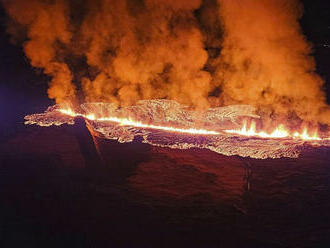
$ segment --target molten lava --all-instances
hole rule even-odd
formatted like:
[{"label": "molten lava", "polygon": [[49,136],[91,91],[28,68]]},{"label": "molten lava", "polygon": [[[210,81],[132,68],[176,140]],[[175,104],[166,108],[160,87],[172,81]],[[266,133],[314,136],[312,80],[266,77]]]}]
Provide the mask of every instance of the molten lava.
[{"label": "molten lava", "polygon": [[193,148],[206,149],[228,156],[235,155],[260,159],[289,157],[287,158],[296,158],[305,151],[316,150],[330,147],[329,135],[323,131],[319,136],[317,131],[303,128],[299,131],[290,129],[282,124],[270,132],[260,129],[262,122],[261,117],[255,114],[255,108],[248,105],[235,105],[213,108],[202,111],[191,110],[174,101],[166,100],[141,100],[136,105],[118,108],[114,103],[85,103],[80,105],[81,112],[76,112],[72,109],[57,105],[51,106],[43,113],[29,115],[25,116],[25,124],[35,124],[41,126],[47,126],[74,125],[76,116],[84,118],[93,137],[117,141],[121,143],[132,142],[137,137],[141,138],[141,142],[155,146],[167,147],[174,149],[189,149]]},{"label": "molten lava", "polygon": [[58,111],[64,114],[68,115],[72,117],[76,117],[80,116],[87,119],[92,121],[105,122],[112,122],[125,126],[130,126],[140,128],[153,129],[166,131],[173,132],[185,133],[189,134],[210,135],[215,135],[220,134],[219,132],[206,130],[204,129],[198,129],[190,128],[188,129],[172,127],[166,126],[162,126],[149,124],[145,124],[141,122],[133,120],[127,118],[109,117],[102,117],[98,118],[93,114],[86,114],[86,115],[72,111],[71,109],[59,109]]},{"label": "molten lava", "polygon": [[[141,122],[126,118],[121,118],[108,116],[104,117],[96,117],[94,113],[86,114],[77,113],[70,109],[59,109],[58,111],[64,114],[68,115],[72,117],[77,117],[79,116],[87,119],[91,121],[104,122],[112,122],[116,123],[120,125],[141,128],[161,130],[165,131],[183,133],[189,134],[208,135],[219,135],[220,132],[210,130],[190,128],[189,129],[173,127],[169,126],[163,126],[150,124],[146,124]],[[256,122],[252,121],[249,127],[247,121],[244,121],[241,129],[227,130],[222,131],[226,133],[233,134],[250,137],[256,137],[269,139],[288,138],[298,139],[305,140],[321,140],[316,129],[311,136],[306,126],[301,133],[297,131],[292,134],[282,123],[277,127],[270,133],[263,131],[257,131]]]},{"label": "molten lava", "polygon": [[243,126],[241,129],[235,130],[225,130],[226,133],[235,134],[244,136],[248,136],[264,138],[270,139],[271,138],[291,138],[305,140],[320,140],[322,139],[318,136],[318,132],[316,131],[313,132],[313,135],[310,135],[306,127],[305,127],[301,133],[297,131],[292,134],[290,132],[283,124],[281,124],[277,127],[270,133],[267,133],[263,131],[257,131],[256,124],[253,120],[248,128],[248,126],[247,121],[244,121]]}]

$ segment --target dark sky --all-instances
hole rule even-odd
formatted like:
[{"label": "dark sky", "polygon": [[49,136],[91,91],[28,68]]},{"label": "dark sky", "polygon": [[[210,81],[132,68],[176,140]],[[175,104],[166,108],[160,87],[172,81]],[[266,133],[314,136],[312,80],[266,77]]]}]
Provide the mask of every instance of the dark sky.
[{"label": "dark sky", "polygon": [[[47,96],[46,91],[48,78],[42,74],[41,70],[31,68],[20,47],[13,46],[9,42],[9,38],[5,31],[5,15],[3,10],[1,7],[0,12],[1,31],[0,29],[0,89],[6,87],[13,87],[25,93],[28,93]],[[314,51],[313,51],[317,64],[317,71],[325,81],[325,89],[327,93],[328,101],[330,104],[330,3],[326,0],[304,0],[304,14],[301,20],[303,31],[309,41],[313,43],[314,47]]]},{"label": "dark sky", "polygon": [[304,0],[304,15],[301,21],[302,26],[303,30],[309,41],[313,43],[314,47],[314,55],[316,60],[318,73],[320,74],[325,81],[325,90],[327,91],[328,103],[330,103],[330,5],[329,1],[325,0]]}]

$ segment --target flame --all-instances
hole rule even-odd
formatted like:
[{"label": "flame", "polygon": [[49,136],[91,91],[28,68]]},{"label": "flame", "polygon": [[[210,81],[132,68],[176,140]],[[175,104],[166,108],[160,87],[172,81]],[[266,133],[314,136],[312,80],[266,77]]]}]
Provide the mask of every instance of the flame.
[{"label": "flame", "polygon": [[98,118],[93,114],[86,114],[77,113],[70,109],[59,109],[58,111],[62,113],[73,117],[77,117],[80,116],[92,121],[111,122],[117,123],[124,126],[130,126],[143,128],[147,128],[161,130],[172,132],[186,133],[189,134],[210,135],[216,135],[220,134],[219,132],[202,129],[200,129],[188,128],[190,129],[172,127],[147,124],[141,122],[126,118],[110,117],[102,117]]},{"label": "flame", "polygon": [[298,137],[304,140],[321,140],[321,139],[318,135],[317,131],[314,131],[314,132],[311,137],[308,133],[308,131],[306,127],[303,129],[303,132],[301,134],[297,132],[294,133],[294,137]]},{"label": "flame", "polygon": [[[222,133],[210,130],[189,128],[188,129],[165,126],[156,125],[150,124],[146,124],[139,121],[133,120],[128,118],[108,117],[96,117],[94,113],[87,114],[77,113],[70,109],[58,109],[58,111],[66,115],[74,117],[82,117],[92,121],[107,122],[113,122],[119,124],[119,125],[136,127],[152,129],[174,132],[190,134],[207,135],[218,135]],[[277,127],[270,133],[263,131],[257,131],[256,124],[253,120],[249,126],[248,125],[247,121],[244,121],[241,129],[235,130],[224,130],[225,133],[233,134],[250,137],[255,137],[272,139],[287,138],[297,139],[311,141],[322,140],[319,136],[317,130],[314,131],[311,136],[306,126],[301,133],[297,131],[292,134],[282,123]]]},{"label": "flame", "polygon": [[270,133],[267,133],[263,131],[257,131],[256,126],[256,124],[253,120],[248,128],[248,125],[246,121],[245,121],[242,128],[238,130],[225,130],[226,133],[242,135],[243,136],[253,137],[268,138],[291,138],[305,140],[321,140],[316,129],[312,135],[310,135],[307,128],[305,127],[301,133],[296,131],[294,134],[291,134],[289,130],[287,130],[283,124],[281,124],[277,127]]}]

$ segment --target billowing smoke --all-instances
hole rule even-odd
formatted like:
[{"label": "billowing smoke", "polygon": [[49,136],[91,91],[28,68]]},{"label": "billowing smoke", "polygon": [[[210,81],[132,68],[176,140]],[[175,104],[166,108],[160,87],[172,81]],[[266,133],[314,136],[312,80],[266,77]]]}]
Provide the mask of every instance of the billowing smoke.
[{"label": "billowing smoke", "polygon": [[[55,0],[9,0],[4,2],[9,15],[13,18],[14,22],[25,27],[27,31],[27,40],[24,44],[25,51],[33,66],[44,68],[46,73],[54,77],[49,90],[49,96],[60,102],[68,100],[75,94],[75,88],[83,93],[84,101],[105,101],[117,102],[124,105],[131,104],[141,99],[164,98],[173,99],[188,105],[199,107],[208,107],[207,95],[210,89],[209,83],[212,76],[206,71],[202,70],[208,58],[207,53],[204,49],[203,38],[197,21],[193,12],[200,7],[201,0],[172,1],[164,0],[134,0],[130,1],[106,0],[73,1]],[[81,73],[87,66],[91,72]],[[15,29],[11,28],[12,32],[15,36]],[[77,96],[81,98],[78,92]]]},{"label": "billowing smoke", "polygon": [[6,0],[4,4],[12,20],[9,30],[15,38],[19,38],[22,34],[22,28],[25,28],[24,32],[27,38],[24,44],[24,50],[26,55],[30,60],[32,66],[44,69],[45,73],[53,77],[48,92],[50,98],[56,98],[57,102],[72,101],[75,94],[75,88],[71,83],[72,75],[70,70],[64,60],[60,55],[61,46],[66,46],[70,44],[72,36],[69,25],[70,20],[68,19],[69,13],[68,7],[63,1],[59,1],[55,4],[48,3],[51,1],[39,1],[35,0],[27,1],[22,0],[16,1]]},{"label": "billowing smoke", "polygon": [[100,72],[94,80],[84,79],[82,84],[87,100],[118,101],[122,104],[131,104],[140,99],[164,98],[173,99],[188,105],[208,107],[207,96],[210,89],[209,84],[211,78],[210,74],[202,69],[207,61],[207,53],[204,49],[203,38],[193,11],[200,7],[201,1],[197,0],[175,1],[177,0],[111,1],[91,1],[88,13],[81,26],[81,40],[89,42],[86,51],[87,63],[97,68]]},{"label": "billowing smoke", "polygon": [[311,55],[311,46],[303,35],[298,22],[302,14],[302,6],[295,0],[219,0],[221,17],[225,33],[221,53],[217,61],[216,72],[214,77],[216,81],[221,82],[223,103],[230,104],[239,102],[255,105],[278,114],[292,114],[297,115],[301,118],[311,120],[317,117],[329,122],[330,116],[325,104],[325,95],[322,89],[323,81],[315,72],[315,64]]},{"label": "billowing smoke", "polygon": [[24,51],[34,67],[43,68],[45,73],[53,77],[47,94],[60,103],[67,102],[71,103],[91,101],[114,102],[120,105],[130,105],[141,99],[172,99],[195,108],[243,103],[257,106],[261,112],[274,116],[294,116],[307,120],[318,120],[322,122],[329,122],[321,78],[315,74],[315,64],[311,55],[311,47],[301,32],[299,20],[302,14],[302,7],[294,0],[126,0],[2,0],[10,18],[8,30],[16,41],[23,40]]}]

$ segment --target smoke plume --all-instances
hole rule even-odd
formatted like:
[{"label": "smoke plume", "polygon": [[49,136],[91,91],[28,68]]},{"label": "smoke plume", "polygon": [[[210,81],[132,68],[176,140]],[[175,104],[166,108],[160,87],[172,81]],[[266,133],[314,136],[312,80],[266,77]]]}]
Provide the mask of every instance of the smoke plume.
[{"label": "smoke plume", "polygon": [[[54,98],[59,102],[67,101],[72,99],[75,93],[75,88],[71,83],[72,75],[70,70],[59,54],[60,46],[64,46],[69,44],[72,36],[69,30],[69,19],[68,21],[69,10],[64,1],[59,1],[55,4],[47,3],[50,1],[39,1],[35,0],[27,1],[22,0],[16,1],[10,1],[8,0],[3,2],[8,13],[12,18],[12,25],[19,25],[26,29],[26,42],[23,43],[26,56],[30,59],[32,66],[44,69],[44,72],[52,77],[48,93],[50,98]],[[19,29],[12,26],[10,30],[14,36],[20,36]]]},{"label": "smoke plume", "polygon": [[219,10],[225,32],[221,53],[217,62],[215,81],[221,81],[223,104],[245,103],[269,109],[278,114],[294,114],[306,120],[311,120],[321,116],[325,122],[328,115],[325,103],[325,95],[322,89],[323,81],[315,72],[315,63],[311,55],[311,46],[303,35],[298,21],[302,14],[302,7],[296,0],[229,0],[219,0],[220,6]]},{"label": "smoke plume", "polygon": [[328,124],[329,111],[325,101],[325,95],[322,89],[323,81],[315,72],[315,64],[311,55],[311,47],[302,33],[299,23],[303,7],[295,0],[116,0],[1,0],[9,16],[8,31],[16,41],[22,40],[25,53],[33,67],[43,68],[45,73],[53,77],[47,94],[59,103],[69,103],[95,101],[114,102],[120,105],[130,105],[141,99],[172,99],[197,109],[241,103],[253,105],[259,108],[260,112],[274,116],[294,116],[306,120],[316,120]]}]

